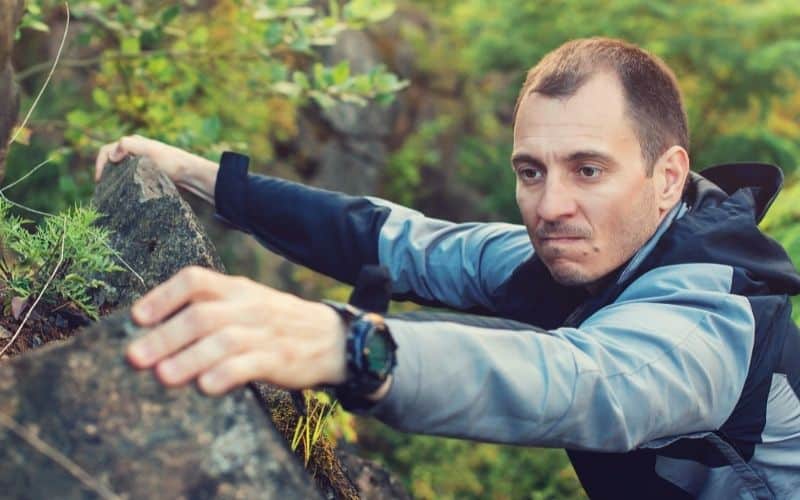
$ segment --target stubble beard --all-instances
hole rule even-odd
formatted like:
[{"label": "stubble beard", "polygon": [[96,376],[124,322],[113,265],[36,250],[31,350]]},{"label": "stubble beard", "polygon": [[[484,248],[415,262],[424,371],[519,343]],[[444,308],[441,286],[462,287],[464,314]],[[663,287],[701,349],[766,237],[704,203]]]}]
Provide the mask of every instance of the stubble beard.
[{"label": "stubble beard", "polygon": [[[590,271],[576,262],[568,262],[556,265],[560,251],[552,248],[549,260],[542,259],[554,280],[561,285],[569,287],[583,286],[591,290],[606,277],[628,261],[650,238],[654,233],[658,225],[658,221],[653,215],[655,211],[655,192],[644,192],[631,214],[629,222],[622,225],[614,237],[610,239],[612,243],[611,248],[605,250],[610,254],[607,265]],[[602,258],[602,250],[597,249],[594,258]],[[548,260],[554,261],[549,265]]]}]

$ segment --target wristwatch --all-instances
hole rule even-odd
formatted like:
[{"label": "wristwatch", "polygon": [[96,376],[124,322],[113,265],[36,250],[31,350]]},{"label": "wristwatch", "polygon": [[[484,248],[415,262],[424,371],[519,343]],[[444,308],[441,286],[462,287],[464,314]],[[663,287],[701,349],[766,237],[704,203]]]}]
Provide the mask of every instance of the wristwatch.
[{"label": "wristwatch", "polygon": [[346,381],[334,387],[337,397],[344,406],[364,406],[363,398],[379,389],[396,366],[396,344],[382,316],[378,314],[361,310],[349,304],[323,300],[325,304],[333,308],[343,320],[346,326]]}]

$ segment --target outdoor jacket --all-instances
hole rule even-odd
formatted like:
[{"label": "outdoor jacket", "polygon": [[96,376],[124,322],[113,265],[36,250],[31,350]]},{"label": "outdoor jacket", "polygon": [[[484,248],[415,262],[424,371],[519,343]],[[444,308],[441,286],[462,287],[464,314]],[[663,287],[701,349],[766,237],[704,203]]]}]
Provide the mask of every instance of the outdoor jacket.
[{"label": "outdoor jacket", "polygon": [[600,291],[590,296],[583,288],[558,285],[535,254],[524,226],[499,223],[453,223],[432,218],[380,199],[348,196],[247,172],[248,158],[234,153],[223,154],[215,192],[217,215],[287,258],[345,282],[353,283],[364,265],[384,265],[390,272],[394,296],[461,311],[457,314],[433,314],[392,318],[386,320],[398,345],[398,363],[388,395],[372,407],[359,410],[403,431],[521,445],[565,448],[587,493],[594,498],[800,498],[800,334],[792,321],[789,296],[800,292],[800,278],[783,249],[756,227],[779,190],[783,177],[778,167],[758,164],[723,165],[693,175],[683,199],[666,217],[650,240],[626,263],[606,278]]}]

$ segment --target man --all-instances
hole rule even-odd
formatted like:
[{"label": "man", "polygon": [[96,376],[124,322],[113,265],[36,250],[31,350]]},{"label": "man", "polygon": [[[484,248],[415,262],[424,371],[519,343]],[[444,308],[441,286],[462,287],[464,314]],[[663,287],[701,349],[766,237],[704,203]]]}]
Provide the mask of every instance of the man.
[{"label": "man", "polygon": [[788,498],[800,492],[800,334],[791,320],[789,296],[800,292],[800,278],[783,250],[756,229],[783,179],[777,167],[755,164],[714,167],[701,176],[689,172],[687,121],[674,76],[660,60],[627,43],[606,39],[573,40],[549,54],[529,72],[516,107],[512,164],[517,176],[516,197],[525,225],[447,223],[375,198],[349,197],[247,172],[247,157],[226,152],[219,165],[141,136],[125,138],[100,150],[96,171],[130,153],[150,156],[177,184],[216,204],[218,214],[284,256],[351,284],[365,265],[388,267],[395,296],[476,313],[385,319],[336,306],[309,302],[243,279],[194,268],[184,270],[134,304],[133,318],[153,331],[129,347],[129,360],[139,368],[153,368],[166,385],[180,385],[196,379],[202,391],[217,395],[253,379],[293,388],[336,385],[351,408],[406,431],[525,445],[565,447],[588,494],[600,498]]}]

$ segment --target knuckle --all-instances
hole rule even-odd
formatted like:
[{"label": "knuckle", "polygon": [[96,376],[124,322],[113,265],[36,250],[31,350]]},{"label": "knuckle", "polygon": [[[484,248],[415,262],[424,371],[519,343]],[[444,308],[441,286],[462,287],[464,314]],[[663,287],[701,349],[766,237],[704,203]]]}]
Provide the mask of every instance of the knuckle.
[{"label": "knuckle", "polygon": [[200,283],[203,277],[202,268],[198,266],[188,266],[184,268],[180,271],[180,277],[182,281],[186,284],[191,287],[195,286]]},{"label": "knuckle", "polygon": [[215,337],[216,346],[223,352],[235,353],[240,351],[244,347],[245,343],[241,330],[234,327],[226,327],[219,332]]},{"label": "knuckle", "polygon": [[187,327],[194,329],[201,325],[206,321],[207,315],[204,307],[197,305],[190,305],[187,309],[184,315],[184,319],[186,323]]},{"label": "knuckle", "polygon": [[218,367],[214,369],[214,373],[215,377],[224,382],[224,385],[228,386],[233,384],[244,376],[246,372],[246,365],[240,360],[233,360],[229,362],[223,363]]},{"label": "knuckle", "polygon": [[278,356],[285,365],[289,365],[294,363],[297,359],[297,353],[295,349],[291,346],[283,346],[278,349]]}]

